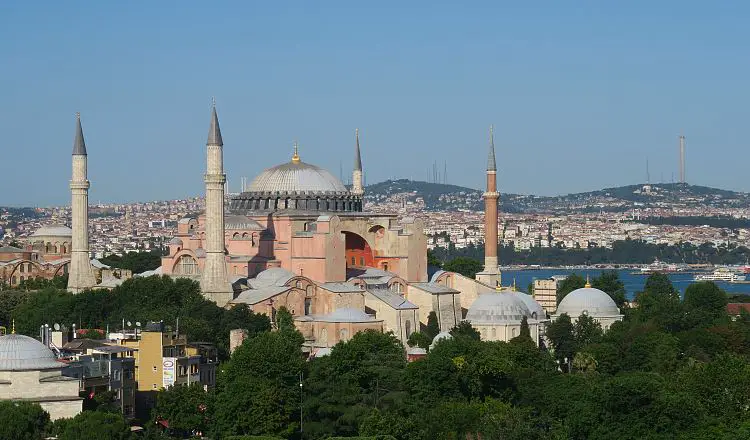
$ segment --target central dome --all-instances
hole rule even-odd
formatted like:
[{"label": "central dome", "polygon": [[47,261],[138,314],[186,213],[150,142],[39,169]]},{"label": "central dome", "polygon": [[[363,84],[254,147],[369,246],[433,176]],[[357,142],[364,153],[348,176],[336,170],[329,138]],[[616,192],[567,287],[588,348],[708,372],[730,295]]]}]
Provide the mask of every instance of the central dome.
[{"label": "central dome", "polygon": [[292,161],[265,170],[253,180],[247,190],[249,192],[295,192],[322,193],[331,192],[342,193],[348,191],[341,181],[325,169],[300,161]]}]

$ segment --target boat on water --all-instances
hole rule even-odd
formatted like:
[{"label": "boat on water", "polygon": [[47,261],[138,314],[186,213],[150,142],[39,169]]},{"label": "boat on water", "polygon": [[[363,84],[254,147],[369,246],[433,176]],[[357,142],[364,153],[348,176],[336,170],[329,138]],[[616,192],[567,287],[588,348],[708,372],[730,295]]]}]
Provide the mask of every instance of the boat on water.
[{"label": "boat on water", "polygon": [[729,282],[729,283],[745,281],[747,276],[731,271],[726,268],[719,268],[711,273],[705,274],[699,274],[695,275],[694,280],[697,281],[716,281]]},{"label": "boat on water", "polygon": [[662,262],[657,259],[651,264],[640,269],[641,274],[664,273],[668,273],[677,272],[682,270],[682,268],[674,264],[669,264]]}]

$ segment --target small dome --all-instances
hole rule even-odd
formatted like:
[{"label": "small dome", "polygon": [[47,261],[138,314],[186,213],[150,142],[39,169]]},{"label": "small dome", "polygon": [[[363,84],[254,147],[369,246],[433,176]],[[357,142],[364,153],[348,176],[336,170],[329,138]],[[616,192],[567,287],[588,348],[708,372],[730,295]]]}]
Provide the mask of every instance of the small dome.
[{"label": "small dome", "polygon": [[317,320],[325,322],[366,322],[377,321],[374,317],[365,313],[361,310],[352,308],[339,308],[333,312],[321,317]]},{"label": "small dome", "polygon": [[608,317],[620,315],[620,311],[612,298],[605,292],[595,288],[585,287],[574,290],[564,297],[557,307],[556,316],[563,314],[567,314],[570,318],[574,319],[578,317],[582,314],[586,314],[595,317]]},{"label": "small dome", "polygon": [[47,225],[42,226],[33,233],[31,237],[38,236],[42,236],[49,237],[47,236],[66,237],[72,237],[72,229],[66,226],[57,224]]},{"label": "small dome", "polygon": [[173,237],[169,242],[170,245],[176,245],[181,246],[183,245],[183,241],[179,238],[177,237]]},{"label": "small dome", "polygon": [[329,356],[331,353],[331,348],[327,347],[324,347],[319,349],[315,352],[314,357],[318,358],[319,357]]},{"label": "small dome", "polygon": [[347,192],[347,189],[340,180],[326,170],[316,166],[299,161],[292,161],[264,170],[252,181],[247,191],[252,192],[310,192],[314,193],[335,192]]},{"label": "small dome", "polygon": [[230,230],[262,230],[264,229],[257,221],[253,220],[246,216],[242,215],[226,215],[225,218],[225,229]]},{"label": "small dome", "polygon": [[276,267],[264,270],[257,275],[254,282],[260,287],[263,286],[284,286],[289,280],[295,276],[293,273],[283,268]]},{"label": "small dome", "polygon": [[408,356],[409,355],[426,355],[427,351],[424,349],[420,347],[409,347],[407,351]]},{"label": "small dome", "polygon": [[521,322],[524,316],[531,317],[532,313],[526,305],[524,301],[518,297],[516,293],[485,293],[480,295],[469,308],[465,319],[473,324],[501,324],[512,323],[517,324]]},{"label": "small dome", "polygon": [[444,340],[452,339],[453,337],[450,333],[449,331],[443,331],[439,333],[433,338],[431,345],[430,343],[430,349],[433,349],[439,341]]},{"label": "small dome", "polygon": [[194,250],[196,258],[205,258],[206,256],[206,252],[204,248],[200,247]]},{"label": "small dome", "polygon": [[523,301],[530,313],[529,318],[539,320],[545,320],[547,315],[543,308],[532,296],[522,292],[513,292],[513,294],[522,301]]},{"label": "small dome", "polygon": [[56,368],[61,368],[62,364],[57,361],[53,352],[43,344],[35,339],[27,336],[16,334],[11,334],[0,337],[0,371],[19,371],[40,370]]}]

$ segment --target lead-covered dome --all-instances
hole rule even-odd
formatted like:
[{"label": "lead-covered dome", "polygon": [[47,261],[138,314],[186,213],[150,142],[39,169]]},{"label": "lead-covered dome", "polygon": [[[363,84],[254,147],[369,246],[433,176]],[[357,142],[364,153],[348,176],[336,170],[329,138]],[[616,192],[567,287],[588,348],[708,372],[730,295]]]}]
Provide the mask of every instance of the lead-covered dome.
[{"label": "lead-covered dome", "polygon": [[532,316],[531,312],[523,301],[513,293],[486,293],[480,295],[469,308],[465,319],[473,324],[519,324],[525,315],[528,319]]},{"label": "lead-covered dome", "polygon": [[605,291],[590,287],[585,287],[574,290],[564,297],[557,307],[556,316],[567,314],[570,318],[574,319],[584,314],[594,317],[612,317],[620,315],[620,311],[612,298]]},{"label": "lead-covered dome", "polygon": [[72,229],[66,226],[57,224],[53,224],[49,225],[43,225],[32,234],[32,237],[72,237]]},{"label": "lead-covered dome", "polygon": [[27,336],[16,334],[11,334],[0,337],[0,371],[18,371],[41,370],[57,368],[63,367],[57,360],[53,352],[43,344],[35,339]]},{"label": "lead-covered dome", "polygon": [[325,169],[300,161],[292,161],[265,170],[252,181],[247,191],[252,192],[293,192],[324,193],[328,192],[341,193],[348,191],[341,181]]}]

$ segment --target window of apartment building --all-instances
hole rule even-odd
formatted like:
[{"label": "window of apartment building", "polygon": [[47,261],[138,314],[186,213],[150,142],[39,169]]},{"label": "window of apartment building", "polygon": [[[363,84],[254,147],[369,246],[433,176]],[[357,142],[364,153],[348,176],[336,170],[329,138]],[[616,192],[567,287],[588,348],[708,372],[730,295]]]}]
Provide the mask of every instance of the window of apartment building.
[{"label": "window of apartment building", "polygon": [[121,370],[117,369],[116,368],[113,372],[113,379],[117,381],[121,379]]}]

